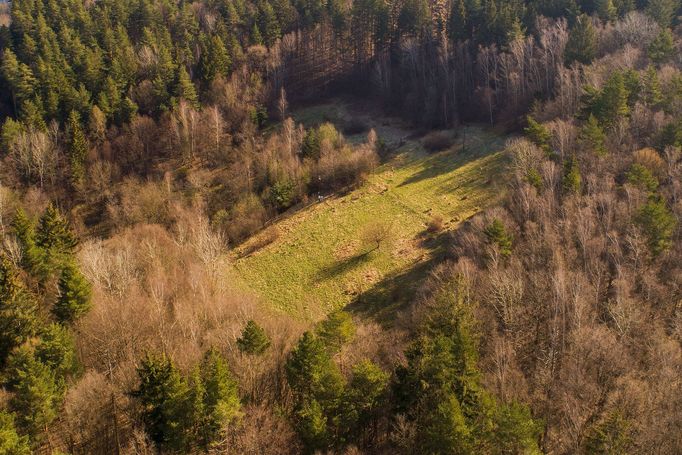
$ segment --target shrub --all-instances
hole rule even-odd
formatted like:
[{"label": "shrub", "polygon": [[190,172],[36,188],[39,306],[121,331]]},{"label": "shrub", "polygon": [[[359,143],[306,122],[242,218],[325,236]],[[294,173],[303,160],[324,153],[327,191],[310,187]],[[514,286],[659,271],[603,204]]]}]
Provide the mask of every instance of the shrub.
[{"label": "shrub", "polygon": [[427,225],[427,232],[431,233],[435,233],[439,232],[443,229],[444,225],[444,221],[442,216],[438,215],[433,215],[429,221]]},{"label": "shrub", "polygon": [[345,123],[343,130],[345,134],[350,135],[361,134],[369,129],[368,125],[362,120],[357,118],[353,118]]},{"label": "shrub", "polygon": [[430,152],[436,152],[447,149],[451,147],[453,143],[453,139],[450,133],[443,131],[436,131],[428,133],[422,140],[422,143],[425,149]]}]

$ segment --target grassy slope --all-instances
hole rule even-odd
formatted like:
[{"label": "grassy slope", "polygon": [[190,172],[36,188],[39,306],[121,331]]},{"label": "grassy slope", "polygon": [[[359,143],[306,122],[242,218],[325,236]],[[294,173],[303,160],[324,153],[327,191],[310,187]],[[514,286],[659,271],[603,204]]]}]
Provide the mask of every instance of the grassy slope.
[{"label": "grassy slope", "polygon": [[[460,142],[449,150],[431,155],[425,153],[417,141],[406,141],[388,161],[377,169],[364,186],[345,195],[328,199],[286,217],[275,224],[279,236],[276,241],[246,256],[240,256],[261,240],[257,236],[234,251],[234,265],[239,279],[276,308],[306,318],[316,318],[330,310],[354,303],[372,311],[381,313],[403,302],[428,270],[430,263],[442,250],[443,236],[426,234],[426,225],[434,214],[442,216],[448,231],[497,198],[502,187],[498,173],[503,162],[502,138],[481,128],[469,127],[466,133],[466,149],[462,150]],[[377,251],[367,252],[371,248],[363,244],[359,238],[363,229],[374,220],[384,220],[391,223],[390,238]],[[337,104],[305,109],[296,120],[308,123],[315,118],[336,121],[346,115]],[[388,143],[397,142],[409,133],[393,120],[372,125]]]}]

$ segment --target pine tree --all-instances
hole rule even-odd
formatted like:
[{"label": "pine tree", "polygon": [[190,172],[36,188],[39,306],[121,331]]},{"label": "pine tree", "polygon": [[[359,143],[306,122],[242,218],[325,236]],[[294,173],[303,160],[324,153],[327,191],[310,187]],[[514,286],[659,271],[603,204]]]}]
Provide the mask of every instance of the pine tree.
[{"label": "pine tree", "polygon": [[222,431],[240,415],[240,402],[237,385],[231,374],[224,358],[215,349],[210,349],[204,357],[201,367],[201,374],[203,386],[205,390],[204,400],[205,424],[203,433],[212,441],[216,440]]},{"label": "pine tree", "polygon": [[587,120],[580,130],[579,139],[582,145],[588,150],[598,156],[604,156],[607,152],[605,145],[606,136],[594,115],[590,114]]},{"label": "pine tree", "polygon": [[638,212],[634,220],[640,227],[648,239],[648,243],[651,253],[656,257],[671,247],[673,234],[677,225],[677,220],[674,214],[668,208],[664,200],[658,196],[651,196],[649,200]]},{"label": "pine tree", "polygon": [[550,145],[551,135],[548,129],[542,124],[534,120],[530,115],[526,117],[528,125],[524,130],[525,133],[532,142],[543,150],[547,155],[551,155],[551,147]]},{"label": "pine tree", "polygon": [[649,65],[645,73],[643,81],[643,98],[646,105],[652,108],[660,107],[663,101],[663,97],[657,71],[652,65]]},{"label": "pine tree", "polygon": [[596,12],[600,19],[604,22],[610,22],[616,19],[618,11],[614,5],[613,0],[596,0]]},{"label": "pine tree", "polygon": [[199,107],[198,99],[195,87],[188,74],[187,71],[183,65],[179,65],[177,72],[176,81],[174,91],[174,96],[178,99],[182,99],[188,102],[192,107],[197,108]]},{"label": "pine tree", "polygon": [[69,324],[74,322],[88,311],[91,306],[91,285],[83,275],[74,263],[70,262],[64,266],[58,283],[59,295],[56,303],[53,308],[53,313],[59,322],[65,324]]},{"label": "pine tree", "polygon": [[252,355],[261,355],[269,348],[271,343],[269,338],[263,329],[254,320],[249,320],[246,325],[240,337],[237,341],[237,345],[240,351]]},{"label": "pine tree", "polygon": [[72,255],[79,242],[71,229],[67,220],[55,206],[50,204],[41,217],[36,232],[36,245],[43,250],[66,255]]},{"label": "pine tree", "polygon": [[190,397],[188,384],[168,357],[164,355],[158,356],[148,354],[142,361],[137,371],[140,383],[137,389],[133,392],[133,396],[139,399],[142,409],[142,418],[147,433],[152,441],[156,443],[160,448],[173,451],[181,451],[186,449],[188,441],[189,427],[194,423],[187,420],[189,413]]},{"label": "pine tree", "polygon": [[8,356],[13,349],[19,346],[35,334],[38,327],[38,304],[20,280],[17,272],[9,259],[3,256],[0,260],[0,367],[4,364]]},{"label": "pine tree", "polygon": [[71,175],[70,175],[72,184],[75,188],[79,188],[84,183],[85,175],[85,162],[88,151],[88,144],[80,122],[80,116],[75,110],[70,113],[68,120],[68,132],[69,136],[68,145],[68,151]]},{"label": "pine tree", "polygon": [[260,21],[265,43],[268,47],[272,46],[281,35],[280,27],[272,5],[267,0],[263,0],[261,4]]},{"label": "pine tree", "polygon": [[329,313],[328,317],[319,324],[316,330],[317,337],[323,343],[330,353],[335,353],[339,351],[344,344],[352,340],[355,334],[355,326],[349,313],[341,310]]},{"label": "pine tree", "polygon": [[352,367],[352,377],[343,396],[342,426],[348,434],[348,438],[357,439],[360,435],[376,418],[386,393],[389,381],[389,375],[383,371],[375,364],[365,359]]},{"label": "pine tree", "polygon": [[585,439],[584,447],[585,453],[598,455],[623,454],[630,453],[632,446],[630,422],[619,412],[614,412],[609,414],[606,418],[589,429],[588,433]]},{"label": "pine tree", "polygon": [[577,160],[573,157],[566,161],[564,167],[563,188],[565,193],[572,194],[579,194],[581,189],[581,176],[580,171]]},{"label": "pine tree", "polygon": [[8,360],[6,369],[7,375],[6,383],[13,394],[10,401],[11,409],[16,412],[19,426],[28,434],[35,437],[43,431],[56,417],[62,398],[63,389],[57,383],[55,372],[48,366],[38,360],[30,347],[25,345],[14,351]]},{"label": "pine tree", "polygon": [[504,257],[510,257],[512,250],[512,236],[508,234],[504,225],[497,217],[493,222],[484,229],[484,233],[490,242],[494,244],[499,248],[500,254]]},{"label": "pine tree", "polygon": [[649,0],[645,10],[647,14],[659,24],[663,28],[670,27],[675,14],[679,7],[679,2],[676,0]]},{"label": "pine tree", "polygon": [[596,55],[596,32],[590,18],[583,14],[577,18],[575,23],[571,30],[564,54],[566,66],[576,61],[585,64],[590,64]]},{"label": "pine tree", "polygon": [[21,246],[22,252],[22,266],[27,270],[31,271],[38,267],[40,260],[40,255],[36,245],[34,228],[33,224],[21,207],[16,210],[12,225],[12,231]]},{"label": "pine tree", "polygon": [[655,176],[651,172],[648,168],[638,163],[634,163],[626,175],[628,183],[651,193],[655,192],[657,190],[659,183]]},{"label": "pine tree", "polygon": [[36,357],[55,372],[57,378],[65,378],[75,374],[78,370],[78,363],[75,348],[75,342],[71,333],[67,328],[59,324],[54,323],[48,325],[42,329],[40,336],[40,340],[35,349]]},{"label": "pine tree", "polygon": [[675,50],[672,33],[669,28],[664,28],[656,37],[649,46],[648,51],[649,58],[654,62],[660,64],[669,60],[673,55]]},{"label": "pine tree", "polygon": [[0,410],[0,455],[29,455],[32,453],[30,448],[28,436],[20,436],[15,425],[15,418],[13,414]]},{"label": "pine tree", "polygon": [[303,397],[313,397],[319,400],[333,401],[337,400],[343,388],[343,379],[338,369],[327,352],[325,345],[310,332],[304,332],[297,345],[290,354],[286,364],[286,371],[289,384],[297,395]]}]

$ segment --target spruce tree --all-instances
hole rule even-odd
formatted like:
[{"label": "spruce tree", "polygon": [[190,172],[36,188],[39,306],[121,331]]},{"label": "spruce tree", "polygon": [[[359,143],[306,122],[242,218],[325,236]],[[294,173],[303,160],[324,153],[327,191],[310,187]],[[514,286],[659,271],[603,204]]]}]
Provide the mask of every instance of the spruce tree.
[{"label": "spruce tree", "polygon": [[670,27],[671,23],[679,7],[679,2],[676,0],[649,0],[645,10],[647,14],[659,24],[663,28]]},{"label": "spruce tree", "polygon": [[570,194],[579,194],[581,189],[581,180],[582,180],[578,163],[574,156],[566,161],[564,165],[564,175],[562,184],[565,193]]},{"label": "spruce tree", "polygon": [[530,115],[526,117],[528,125],[524,130],[525,133],[532,142],[543,150],[547,155],[551,155],[551,147],[550,145],[551,135],[548,129],[542,124],[534,120]]},{"label": "spruce tree", "polygon": [[589,17],[583,14],[576,19],[576,22],[570,31],[569,37],[564,54],[565,62],[567,66],[576,61],[585,64],[590,64],[596,55],[596,32]]},{"label": "spruce tree", "polygon": [[217,350],[211,349],[205,354],[201,367],[201,374],[203,386],[205,391],[203,403],[205,415],[205,425],[203,433],[212,441],[217,439],[221,432],[240,415],[240,402],[237,385],[230,372],[227,363]]},{"label": "spruce tree", "polygon": [[642,230],[647,237],[649,246],[651,253],[656,257],[671,247],[672,243],[672,238],[677,225],[677,220],[674,214],[668,208],[664,200],[659,196],[651,196],[649,200],[638,212],[635,218],[635,222],[639,225]]},{"label": "spruce tree", "polygon": [[18,433],[15,423],[15,416],[12,414],[2,410],[0,410],[0,455],[29,455],[32,453],[30,448],[28,436],[23,436]]},{"label": "spruce tree", "polygon": [[508,234],[504,225],[497,217],[493,222],[484,229],[484,233],[487,237],[489,242],[497,246],[502,256],[509,257],[512,251],[512,236]]},{"label": "spruce tree", "polygon": [[651,193],[655,192],[658,187],[659,183],[655,176],[651,172],[648,168],[638,163],[634,163],[626,175],[628,183]]},{"label": "spruce tree", "polygon": [[269,338],[263,329],[254,320],[249,320],[242,332],[241,336],[237,341],[237,345],[240,351],[252,355],[261,355],[268,349],[271,343]]},{"label": "spruce tree", "polygon": [[48,366],[38,360],[35,356],[31,347],[24,345],[13,352],[7,363],[6,383],[9,389],[13,394],[10,400],[10,406],[17,415],[17,421],[20,427],[28,434],[35,437],[39,434],[56,418],[62,398],[63,389],[58,383],[55,372]]},{"label": "spruce tree", "polygon": [[579,139],[582,145],[588,150],[598,156],[604,156],[607,152],[605,145],[606,136],[594,115],[590,114],[587,120],[580,130]]},{"label": "spruce tree", "polygon": [[7,257],[3,256],[0,259],[0,367],[4,364],[8,356],[13,349],[19,346],[35,334],[39,325],[38,316],[38,306],[36,301],[25,287],[14,267]]},{"label": "spruce tree", "polygon": [[91,285],[73,262],[69,262],[64,267],[58,282],[59,296],[53,308],[53,314],[60,323],[67,324],[73,323],[90,309],[91,305]]},{"label": "spruce tree", "polygon": [[325,346],[330,353],[335,353],[339,351],[344,344],[352,340],[355,334],[355,326],[349,313],[340,310],[330,313],[326,319],[319,323],[316,332],[319,339]]},{"label": "spruce tree", "polygon": [[165,355],[157,356],[148,354],[142,361],[137,371],[140,383],[137,389],[133,392],[133,396],[139,399],[142,409],[142,418],[147,433],[152,441],[157,444],[159,448],[172,451],[181,451],[186,450],[188,441],[189,431],[193,422],[187,420],[190,410],[190,396],[188,384],[169,358]]},{"label": "spruce tree", "polygon": [[68,154],[70,166],[70,175],[72,185],[76,188],[80,187],[84,182],[85,176],[85,162],[88,151],[88,144],[80,120],[79,114],[74,110],[70,114],[68,120]]},{"label": "spruce tree", "polygon": [[646,105],[652,108],[660,107],[663,101],[663,97],[657,71],[651,64],[647,68],[643,81],[643,98]]},{"label": "spruce tree", "polygon": [[182,99],[188,102],[193,108],[199,108],[199,104],[196,89],[184,65],[179,65],[177,72],[174,95],[177,99]]},{"label": "spruce tree", "polygon": [[667,61],[673,56],[675,50],[674,45],[672,32],[669,28],[665,28],[659,33],[649,46],[648,51],[649,58],[658,65]]},{"label": "spruce tree", "polygon": [[69,329],[59,324],[54,323],[48,325],[41,330],[39,342],[36,347],[36,357],[55,372],[57,378],[65,379],[67,377],[75,374],[78,370],[78,364],[75,347],[75,341]]}]

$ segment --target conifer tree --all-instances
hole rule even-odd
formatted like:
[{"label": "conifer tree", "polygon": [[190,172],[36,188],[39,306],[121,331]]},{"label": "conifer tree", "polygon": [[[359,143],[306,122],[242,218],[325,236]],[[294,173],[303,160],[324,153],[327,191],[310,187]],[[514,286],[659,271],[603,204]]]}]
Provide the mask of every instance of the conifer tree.
[{"label": "conifer tree", "polygon": [[673,213],[669,210],[664,200],[659,196],[651,196],[649,200],[638,212],[635,218],[635,222],[639,225],[648,239],[648,243],[651,253],[656,257],[668,249],[672,244],[672,238],[677,224],[677,220]]},{"label": "conifer tree", "polygon": [[551,148],[550,143],[551,135],[548,129],[542,124],[534,120],[530,115],[526,117],[528,125],[524,131],[530,140],[532,142],[543,150],[548,156],[551,152]]},{"label": "conifer tree", "polygon": [[582,145],[588,150],[598,156],[604,156],[607,152],[605,145],[606,136],[594,115],[590,114],[587,120],[580,130],[579,139]]},{"label": "conifer tree", "polygon": [[39,361],[35,356],[31,347],[24,345],[13,352],[8,360],[6,382],[13,394],[10,401],[10,406],[17,415],[17,421],[20,428],[30,435],[35,437],[45,429],[56,417],[62,398],[63,389],[59,385],[54,371],[48,366]]},{"label": "conifer tree", "polygon": [[569,65],[575,61],[585,64],[590,64],[596,55],[596,34],[590,18],[583,14],[577,18],[575,23],[571,30],[564,54],[566,64]]},{"label": "conifer tree", "polygon": [[80,120],[79,114],[75,110],[70,113],[68,120],[68,132],[69,136],[68,145],[68,152],[69,158],[71,183],[76,188],[80,187],[84,182],[85,176],[85,162],[88,151],[88,145]]},{"label": "conifer tree", "polygon": [[654,62],[660,64],[669,60],[673,55],[675,50],[673,40],[673,36],[671,30],[668,28],[664,28],[649,45],[648,52],[649,58]]},{"label": "conifer tree", "polygon": [[189,103],[192,107],[197,108],[199,107],[198,99],[195,87],[187,71],[183,65],[179,65],[177,72],[174,95],[177,99],[183,99]]},{"label": "conifer tree", "polygon": [[666,28],[670,26],[675,15],[680,5],[677,0],[649,0],[645,10],[647,14],[659,24],[662,28]]},{"label": "conifer tree", "polygon": [[0,455],[30,455],[31,453],[28,436],[21,436],[18,432],[15,423],[15,416],[12,414],[2,410],[0,410]]},{"label": "conifer tree", "polygon": [[647,68],[643,81],[643,98],[647,106],[654,108],[659,107],[663,101],[663,97],[657,71],[651,64]]},{"label": "conifer tree", "polygon": [[40,340],[36,347],[36,357],[55,372],[57,378],[63,379],[76,373],[78,369],[78,362],[76,357],[75,344],[73,337],[69,330],[65,327],[59,324],[54,323],[48,325],[40,331]]},{"label": "conifer tree", "polygon": [[263,329],[254,320],[249,320],[246,325],[240,337],[237,341],[237,345],[240,351],[252,355],[261,355],[268,349],[271,343],[269,338]]},{"label": "conifer tree", "polygon": [[566,161],[564,167],[563,188],[565,193],[570,194],[579,194],[581,189],[581,176],[580,171],[577,160],[573,157],[572,157]]},{"label": "conifer tree", "polygon": [[1,256],[0,261],[0,366],[4,365],[6,359],[12,350],[23,343],[35,334],[38,328],[37,303],[21,281],[14,267],[7,257]]},{"label": "conifer tree", "polygon": [[203,403],[205,415],[205,425],[203,433],[211,441],[216,440],[222,431],[240,415],[240,401],[236,381],[233,379],[225,360],[215,349],[210,349],[205,355],[201,367],[202,383],[205,391]]},{"label": "conifer tree", "polygon": [[490,225],[485,228],[484,233],[490,242],[496,245],[499,249],[501,255],[508,258],[511,254],[512,242],[512,236],[508,234],[503,223],[498,219],[496,217]]},{"label": "conifer tree", "polygon": [[349,313],[339,310],[329,314],[327,318],[320,323],[317,328],[316,333],[319,339],[332,354],[338,352],[344,344],[352,340],[355,334],[355,326]]},{"label": "conifer tree", "polygon": [[187,448],[189,430],[192,424],[187,418],[190,413],[189,404],[189,388],[187,383],[170,359],[166,355],[156,356],[149,353],[142,361],[137,371],[140,383],[137,389],[133,392],[133,396],[139,399],[142,406],[142,418],[148,435],[160,448],[173,451],[181,451]]},{"label": "conifer tree", "polygon": [[59,322],[65,324],[69,324],[74,322],[88,311],[91,306],[91,285],[81,273],[77,266],[73,262],[68,262],[64,267],[58,282],[59,296],[53,308],[53,313]]},{"label": "conifer tree", "polygon": [[651,193],[655,192],[658,187],[659,183],[655,176],[651,172],[648,168],[638,163],[634,163],[631,167],[626,176],[629,183]]}]

